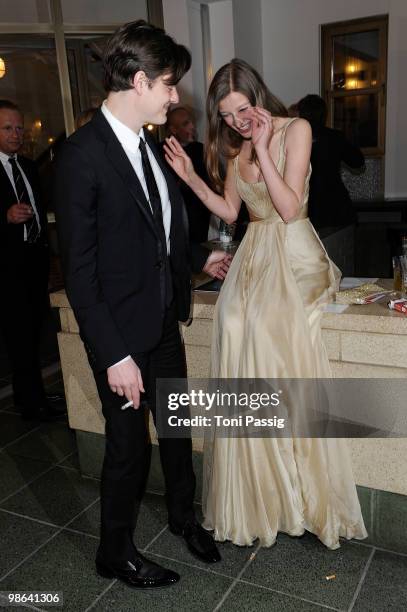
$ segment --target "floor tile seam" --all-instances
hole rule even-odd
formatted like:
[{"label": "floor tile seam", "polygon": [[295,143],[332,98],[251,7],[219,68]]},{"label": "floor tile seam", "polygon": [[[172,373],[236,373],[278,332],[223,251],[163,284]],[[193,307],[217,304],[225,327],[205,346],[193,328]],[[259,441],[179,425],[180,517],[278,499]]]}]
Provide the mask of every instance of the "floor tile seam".
[{"label": "floor tile seam", "polygon": [[[60,461],[64,461],[70,457],[73,453],[71,452],[63,458],[57,463],[53,463],[46,469],[38,474],[18,489],[4,498],[0,500],[0,506],[13,496],[16,495],[26,488],[28,487],[40,478],[57,467],[62,467],[62,469],[67,469],[69,470],[73,468],[65,468],[59,465]],[[1,448],[0,451],[1,453]]]},{"label": "floor tile seam", "polygon": [[148,493],[161,496],[162,497],[166,496],[164,495],[166,494],[158,491],[147,489],[146,488],[145,493]]},{"label": "floor tile seam", "polygon": [[10,404],[0,409],[0,413],[11,414],[18,415],[19,413],[14,410],[10,409],[13,408],[13,403]]},{"label": "floor tile seam", "polygon": [[246,562],[232,582],[226,590],[218,603],[213,610],[213,612],[216,612],[221,609],[221,608],[233,590],[235,586],[239,581],[239,578],[243,575],[247,568],[253,561],[258,551],[260,550],[261,546],[259,543],[254,551],[249,557]]},{"label": "floor tile seam", "polygon": [[58,464],[55,464],[54,467],[72,472],[80,473],[78,468],[75,468],[71,466],[66,466]]},{"label": "floor tile seam", "polygon": [[4,508],[0,508],[0,512],[4,512],[4,513],[34,522],[40,524],[57,529],[59,529],[57,530],[64,528],[60,525],[47,521],[27,515],[11,510]]},{"label": "floor tile seam", "polygon": [[[158,491],[150,489],[146,489],[145,492],[150,494],[157,495],[161,497],[165,497],[165,493]],[[192,504],[202,506],[202,501],[194,500]]]},{"label": "floor tile seam", "polygon": [[380,552],[383,552],[403,557],[407,557],[407,551],[406,553],[385,548],[371,544],[355,541],[351,541],[348,543],[352,544],[365,547],[374,549]]},{"label": "floor tile seam", "polygon": [[[77,452],[76,448],[75,450],[71,451],[68,455],[58,461],[55,465],[59,467],[62,462],[67,460],[68,459],[73,455],[77,453]],[[60,466],[63,467],[71,467],[69,466]],[[72,468],[75,469],[77,468]]]},{"label": "floor tile seam", "polygon": [[65,524],[62,529],[66,529],[72,523],[80,517],[80,516],[88,511],[94,505],[100,501],[100,494],[98,497],[85,508],[82,510]]},{"label": "floor tile seam", "polygon": [[300,597],[300,595],[294,595],[291,593],[270,587],[265,586],[264,584],[260,584],[257,582],[253,582],[250,580],[246,580],[243,578],[241,578],[237,581],[243,584],[254,586],[267,591],[271,591],[280,595],[284,595],[293,599],[314,605],[324,609],[325,610],[333,610],[336,612],[344,612],[344,608],[336,608],[312,599],[308,599],[305,597]]},{"label": "floor tile seam", "polygon": [[100,537],[88,532],[78,529],[76,529],[68,527],[64,527],[63,530],[72,533],[90,538],[97,541],[100,541]]},{"label": "floor tile seam", "polygon": [[[38,430],[43,425],[41,424],[31,429],[20,436],[9,442],[5,445],[1,447],[0,448],[0,452],[6,449],[10,446],[23,439],[32,433]],[[12,413],[17,415],[15,416],[20,416],[16,413]]]},{"label": "floor tile seam", "polygon": [[149,555],[157,557],[160,559],[164,559],[171,562],[178,563],[187,567],[203,571],[206,573],[212,574],[226,578],[233,581],[234,577],[230,575],[214,570],[209,567],[196,565],[196,564],[185,561],[171,557],[158,553],[148,550]]},{"label": "floor tile seam", "polygon": [[348,608],[347,612],[351,612],[353,609],[361,591],[364,582],[376,551],[374,547],[366,563],[361,576],[358,584],[353,595],[351,602]]},{"label": "floor tile seam", "polygon": [[[61,525],[53,523],[40,519],[2,508],[0,508],[0,512],[4,512],[5,514],[9,514],[21,518],[40,524],[57,529],[61,529]],[[85,531],[67,527],[62,527],[63,530],[78,534],[79,535],[83,535],[93,539],[100,540],[100,538],[91,533]]]},{"label": "floor tile seam", "polygon": [[84,612],[88,612],[93,609],[95,605],[99,602],[116,583],[118,579],[114,579],[95,599],[84,611]]},{"label": "floor tile seam", "polygon": [[7,573],[0,577],[0,584],[11,574],[25,563],[41,550],[45,546],[54,539],[67,527],[74,521],[84,512],[88,511],[99,499],[98,498],[67,522],[64,526],[60,528],[33,551],[14,566]]},{"label": "floor tile seam", "polygon": [[143,552],[147,552],[148,550],[159,537],[167,530],[168,526],[168,524],[166,524],[152,539],[142,550]]}]

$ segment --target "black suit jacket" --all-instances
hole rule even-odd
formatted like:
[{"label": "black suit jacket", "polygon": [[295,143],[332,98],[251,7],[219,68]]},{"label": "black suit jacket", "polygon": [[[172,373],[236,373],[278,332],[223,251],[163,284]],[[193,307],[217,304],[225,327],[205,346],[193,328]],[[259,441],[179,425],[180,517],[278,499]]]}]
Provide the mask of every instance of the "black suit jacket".
[{"label": "black suit jacket", "polygon": [[[24,245],[24,223],[12,224],[7,222],[7,212],[10,207],[18,201],[12,185],[2,163],[0,163],[0,244],[2,249],[5,249],[9,252],[18,250]],[[46,213],[42,206],[38,174],[35,163],[28,159],[21,156],[17,156],[18,162],[27,178],[29,182],[33,192],[36,207],[40,218],[41,232],[39,239],[39,244],[45,244],[47,240],[47,224]]]},{"label": "black suit jacket", "polygon": [[[164,293],[165,273],[162,248],[144,192],[127,156],[100,109],[91,121],[70,137],[62,146],[57,159],[54,195],[59,241],[64,264],[67,296],[76,316],[92,368],[100,372],[128,355],[152,350],[160,341],[165,307]],[[184,207],[177,185],[157,151],[154,142],[146,131],[145,136],[166,178],[171,204],[172,217],[170,234],[172,275],[179,319],[184,321],[189,317],[190,303],[190,256]],[[194,270],[202,269],[208,252],[198,247],[193,249],[192,260]]]},{"label": "black suit jacket", "polygon": [[313,141],[311,157],[312,172],[310,182],[309,205],[308,210],[310,220],[317,229],[324,227],[344,226],[355,222],[356,218],[351,199],[341,177],[341,162],[352,168],[363,168],[364,162],[364,157],[360,149],[347,140],[343,132],[325,127],[313,131]]}]

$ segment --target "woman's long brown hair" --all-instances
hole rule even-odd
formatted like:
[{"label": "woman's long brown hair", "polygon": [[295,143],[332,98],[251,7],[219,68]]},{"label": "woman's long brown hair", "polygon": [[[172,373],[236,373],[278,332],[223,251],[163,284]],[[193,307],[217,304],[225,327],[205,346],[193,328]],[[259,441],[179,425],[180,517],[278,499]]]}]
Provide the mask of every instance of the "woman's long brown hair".
[{"label": "woman's long brown hair", "polygon": [[[205,151],[205,160],[209,176],[217,190],[222,194],[226,172],[227,160],[235,157],[239,152],[244,138],[225,123],[219,113],[219,103],[232,92],[238,92],[246,96],[252,106],[259,106],[269,111],[273,116],[282,117],[287,117],[288,113],[285,107],[268,89],[258,72],[243,60],[236,58],[219,69],[212,80],[208,93],[206,107],[208,124],[207,129]],[[255,153],[253,148],[251,161],[256,161]]]}]

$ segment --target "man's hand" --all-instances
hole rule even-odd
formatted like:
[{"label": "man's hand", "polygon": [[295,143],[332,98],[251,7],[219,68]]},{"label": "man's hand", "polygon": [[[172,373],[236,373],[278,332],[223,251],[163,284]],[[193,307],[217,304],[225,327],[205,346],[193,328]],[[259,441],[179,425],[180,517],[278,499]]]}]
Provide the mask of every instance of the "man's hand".
[{"label": "man's hand", "polygon": [[131,358],[126,361],[110,367],[107,370],[108,383],[112,391],[120,396],[125,396],[129,402],[132,402],[135,409],[138,409],[140,404],[140,392],[145,392],[142,379],[141,373],[139,368],[132,358]]},{"label": "man's hand", "polygon": [[16,203],[7,209],[7,222],[14,224],[24,223],[33,216],[33,210],[31,206],[27,204],[23,203]]},{"label": "man's hand", "polygon": [[203,273],[204,272],[213,278],[215,278],[223,280],[225,277],[230,266],[232,260],[232,256],[223,251],[219,250],[213,250],[210,254],[203,269]]}]

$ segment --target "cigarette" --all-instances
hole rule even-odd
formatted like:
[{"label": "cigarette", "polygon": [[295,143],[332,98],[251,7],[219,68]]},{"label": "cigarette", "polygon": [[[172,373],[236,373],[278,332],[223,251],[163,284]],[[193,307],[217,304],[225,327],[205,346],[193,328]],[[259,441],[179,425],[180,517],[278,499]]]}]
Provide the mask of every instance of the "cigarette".
[{"label": "cigarette", "polygon": [[133,402],[132,401],[128,401],[128,402],[121,406],[121,410],[124,410],[132,406],[133,406]]},{"label": "cigarette", "polygon": [[326,578],[327,581],[332,580],[336,578],[336,574],[331,574],[333,575],[327,575]]}]

